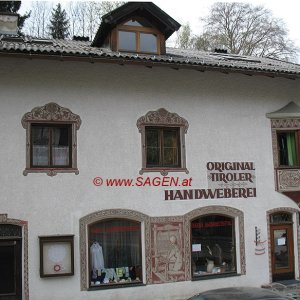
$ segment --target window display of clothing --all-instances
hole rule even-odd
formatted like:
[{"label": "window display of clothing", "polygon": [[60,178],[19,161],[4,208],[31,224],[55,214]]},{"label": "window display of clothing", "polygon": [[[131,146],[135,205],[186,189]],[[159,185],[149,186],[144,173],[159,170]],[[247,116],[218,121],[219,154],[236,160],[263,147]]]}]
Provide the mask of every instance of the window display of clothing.
[{"label": "window display of clothing", "polygon": [[91,267],[94,275],[94,272],[96,276],[98,269],[100,273],[100,270],[104,268],[104,261],[102,248],[99,244],[98,242],[94,242],[91,246],[90,249]]},{"label": "window display of clothing", "polygon": [[116,272],[114,268],[109,268],[105,269],[102,269],[102,272],[106,274],[105,275],[104,283],[108,283],[110,279],[111,280],[114,280],[118,281],[119,279],[118,274],[117,276]]}]

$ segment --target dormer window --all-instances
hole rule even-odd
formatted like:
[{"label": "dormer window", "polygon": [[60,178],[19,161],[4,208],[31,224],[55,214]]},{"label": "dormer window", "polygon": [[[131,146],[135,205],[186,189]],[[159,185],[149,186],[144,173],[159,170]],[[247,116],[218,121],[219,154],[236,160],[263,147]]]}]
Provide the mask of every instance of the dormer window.
[{"label": "dormer window", "polygon": [[145,20],[141,19],[137,20],[135,19],[131,19],[120,25],[117,28],[117,45],[118,51],[127,51],[141,53],[149,53],[160,54],[161,35],[156,29],[152,27],[150,23]]},{"label": "dormer window", "polygon": [[162,55],[166,55],[166,40],[176,31],[180,28],[180,24],[154,4],[151,2],[128,2],[123,5],[108,13],[102,17],[102,21],[100,26],[91,45],[93,47],[102,47],[109,48],[114,52],[124,52],[137,54]]}]

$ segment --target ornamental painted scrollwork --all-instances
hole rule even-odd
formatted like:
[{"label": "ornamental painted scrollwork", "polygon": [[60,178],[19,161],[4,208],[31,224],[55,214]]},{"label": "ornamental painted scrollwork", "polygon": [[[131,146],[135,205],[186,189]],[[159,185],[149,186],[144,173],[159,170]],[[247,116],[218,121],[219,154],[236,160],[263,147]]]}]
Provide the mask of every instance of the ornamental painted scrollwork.
[{"label": "ornamental painted scrollwork", "polygon": [[271,121],[271,127],[273,128],[277,128],[277,129],[281,128],[290,129],[299,129],[300,127],[300,119],[274,119],[272,120]]},{"label": "ornamental painted scrollwork", "polygon": [[291,169],[287,170],[277,170],[278,190],[283,192],[286,191],[300,191],[300,170],[298,169]]},{"label": "ornamental painted scrollwork", "polygon": [[137,126],[140,132],[142,131],[142,127],[145,126],[149,126],[153,125],[157,126],[161,125],[166,126],[170,126],[174,125],[182,127],[184,127],[184,131],[186,134],[189,126],[188,121],[183,118],[178,115],[179,114],[168,112],[165,108],[161,108],[155,111],[150,111],[145,115],[141,117],[137,120]]},{"label": "ornamental painted scrollwork", "polygon": [[27,129],[29,121],[30,122],[52,122],[50,121],[57,122],[71,122],[76,124],[76,129],[78,130],[79,129],[81,124],[81,120],[79,116],[71,112],[68,108],[62,107],[57,104],[53,102],[52,102],[43,106],[34,108],[29,112],[24,115],[21,122],[23,127],[23,128]]},{"label": "ornamental painted scrollwork", "polygon": [[145,272],[146,276],[145,281],[147,283],[151,283],[149,282],[151,275],[151,262],[150,231],[150,217],[144,214],[137,211],[124,209],[108,209],[94,212],[87,215],[83,217],[79,220],[80,236],[80,266],[81,290],[88,290],[88,280],[89,276],[88,271],[88,259],[87,246],[89,242],[87,234],[87,227],[91,224],[107,219],[126,219],[133,220],[139,222],[143,225],[144,230],[142,234],[144,235],[145,249],[145,254],[146,268]]},{"label": "ornamental painted scrollwork", "polygon": [[[276,191],[281,192],[298,192],[298,196],[299,198],[300,184],[300,169],[298,165],[289,166],[284,163],[281,166],[280,155],[281,150],[278,135],[279,133],[294,132],[299,132],[300,128],[300,107],[296,102],[291,101],[286,105],[278,110],[271,112],[266,114],[266,117],[270,119],[271,124],[272,138],[273,161],[274,167],[275,183],[275,187]],[[294,199],[289,196],[293,201]]]},{"label": "ornamental painted scrollwork", "polygon": [[[30,173],[45,173],[49,176],[55,176],[59,173],[73,173],[78,176],[79,172],[77,166],[77,131],[80,127],[82,122],[80,116],[74,113],[69,109],[61,106],[54,102],[50,102],[50,103],[40,106],[34,108],[29,112],[25,113],[22,118],[21,123],[24,129],[26,129],[26,167],[24,171],[23,170],[23,175],[26,176]],[[69,150],[71,154],[70,157],[70,166],[62,167],[56,167],[50,166],[44,167],[42,166],[38,168],[31,165],[32,145],[31,131],[32,127],[37,124],[41,124],[46,126],[67,125],[71,127],[70,136],[70,141]]]},{"label": "ornamental painted scrollwork", "polygon": [[[172,113],[168,111],[164,108],[160,108],[155,111],[150,111],[145,114],[138,119],[136,123],[138,129],[141,134],[142,158],[142,167],[139,172],[141,175],[147,172],[159,172],[163,176],[167,176],[169,172],[185,172],[187,175],[189,172],[186,167],[186,156],[185,139],[185,135],[189,127],[188,121],[176,113]],[[147,127],[173,128],[177,129],[179,133],[178,144],[179,162],[178,167],[167,167],[162,165],[162,164],[154,168],[147,166],[146,131]]]},{"label": "ornamental painted scrollwork", "polygon": [[[191,273],[191,263],[190,265],[191,257],[191,251],[190,247],[191,243],[191,229],[190,223],[191,225],[192,220],[201,216],[212,214],[218,214],[222,215],[229,216],[236,219],[238,231],[237,234],[239,241],[239,248],[236,249],[237,253],[239,252],[238,256],[240,261],[240,274],[246,274],[246,265],[245,246],[244,223],[244,215],[242,211],[235,208],[230,207],[226,206],[207,206],[205,207],[201,207],[189,212],[184,215],[184,226],[185,252],[186,262],[187,260],[186,266],[187,274],[192,274]],[[186,280],[191,280],[190,275]]]}]

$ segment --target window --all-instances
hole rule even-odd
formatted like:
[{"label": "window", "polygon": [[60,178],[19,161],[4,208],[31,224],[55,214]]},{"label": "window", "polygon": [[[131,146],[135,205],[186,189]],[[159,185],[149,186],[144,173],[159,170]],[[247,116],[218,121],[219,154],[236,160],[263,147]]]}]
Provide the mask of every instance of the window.
[{"label": "window", "polygon": [[124,219],[108,219],[89,225],[88,229],[89,235],[89,255],[90,267],[89,271],[90,281],[90,287],[108,286],[134,284],[138,284],[142,283],[142,261],[141,238],[141,223],[135,221]]},{"label": "window", "polygon": [[140,174],[147,172],[161,172],[162,175],[166,175],[170,171],[183,171],[187,173],[185,155],[185,134],[188,128],[188,122],[177,114],[168,112],[168,111],[162,108],[156,111],[151,111],[137,120],[137,127],[141,133],[142,141],[142,167]]},{"label": "window", "polygon": [[300,108],[295,102],[290,102],[285,106],[278,110],[265,115],[271,120],[273,160],[275,177],[275,190],[284,193],[289,197],[293,199],[298,199],[300,190]]},{"label": "window", "polygon": [[31,129],[32,146],[31,153],[31,167],[70,167],[72,162],[71,151],[71,145],[70,141],[71,137],[71,125],[62,125],[52,126],[46,125],[32,124]]},{"label": "window", "polygon": [[159,54],[160,50],[161,36],[159,32],[153,28],[151,24],[147,21],[141,18],[132,18],[118,27],[117,32],[118,38],[118,47],[117,47],[119,51],[126,51],[135,52],[150,53]]},{"label": "window", "polygon": [[79,116],[72,113],[69,109],[61,107],[55,103],[49,103],[42,107],[34,108],[32,111],[25,114],[22,119],[22,124],[26,131],[26,167],[23,173],[25,175],[34,172],[44,172],[51,176],[55,175],[59,172],[73,172],[78,175],[77,162],[77,131],[81,124],[81,120]]},{"label": "window", "polygon": [[145,131],[146,135],[146,164],[147,168],[156,167],[180,167],[180,149],[179,128],[160,128],[146,127]]},{"label": "window", "polygon": [[279,157],[280,166],[286,166],[290,167],[299,166],[299,144],[300,132],[298,131],[290,131],[286,132],[278,131],[277,136],[278,143]]},{"label": "window", "polygon": [[228,273],[236,273],[236,251],[234,225],[234,220],[233,218],[221,215],[207,215],[196,219],[191,222],[191,230],[192,238],[191,236],[192,245],[191,243],[192,257],[192,278],[200,278],[204,276],[220,275]]}]

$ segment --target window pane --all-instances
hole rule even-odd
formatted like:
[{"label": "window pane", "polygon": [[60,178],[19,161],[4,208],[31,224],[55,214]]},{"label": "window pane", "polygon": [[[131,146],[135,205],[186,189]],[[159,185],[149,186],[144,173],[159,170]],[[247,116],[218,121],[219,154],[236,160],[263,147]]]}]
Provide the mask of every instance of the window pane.
[{"label": "window pane", "polygon": [[125,50],[136,51],[137,47],[136,46],[136,34],[135,32],[119,31],[119,49]]},{"label": "window pane", "polygon": [[157,53],[157,36],[154,34],[144,33],[140,33],[140,49],[142,52],[146,52]]},{"label": "window pane", "polygon": [[146,129],[146,152],[147,166],[158,166],[160,161],[160,151],[159,134],[159,130],[155,129]]},{"label": "window pane", "polygon": [[136,18],[129,20],[123,24],[126,25],[131,26],[148,27],[152,27],[152,26],[147,20],[142,18],[136,17]]},{"label": "window pane", "polygon": [[192,231],[192,269],[194,277],[230,272],[236,272],[235,253],[234,223],[234,219],[228,217],[216,215],[212,215],[208,216],[205,216],[195,220],[191,223]]},{"label": "window pane", "polygon": [[65,166],[69,165],[69,128],[67,127],[61,127],[63,128],[56,127],[58,128],[54,127],[52,129],[52,155],[53,165],[56,166]]},{"label": "window pane", "polygon": [[280,161],[280,165],[291,166],[295,166],[297,165],[297,161],[296,144],[295,132],[283,132],[278,134],[279,154]]},{"label": "window pane", "polygon": [[124,24],[124,25],[133,26],[140,26],[138,27],[142,26],[138,21],[134,20],[130,20],[125,23]]},{"label": "window pane", "polygon": [[163,133],[163,147],[164,145],[163,152],[163,165],[166,166],[173,166],[178,165],[178,132],[174,130],[164,130]]},{"label": "window pane", "polygon": [[141,239],[141,228],[140,223],[128,220],[117,219],[115,220],[105,220],[92,225],[89,228],[90,244],[90,279],[91,285],[96,285],[114,283],[120,283],[137,282],[142,281]]},{"label": "window pane", "polygon": [[274,230],[274,234],[273,238],[274,238],[275,249],[274,258],[275,268],[278,269],[282,268],[286,268],[289,266],[288,247],[289,244],[287,230],[285,229],[281,229],[283,230],[277,229],[279,230]]},{"label": "window pane", "polygon": [[32,137],[32,165],[35,166],[48,166],[49,164],[49,128],[45,127],[36,126],[32,126],[32,133],[31,131]]},{"label": "window pane", "polygon": [[283,212],[279,212],[279,213],[272,214],[270,217],[270,221],[273,225],[274,224],[290,223],[294,220],[292,220],[292,214]]}]

